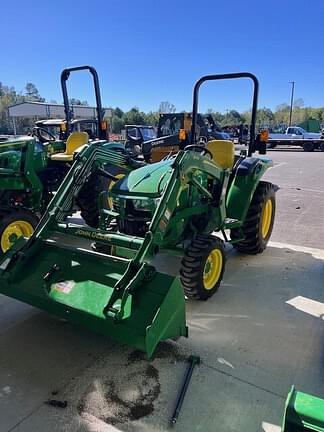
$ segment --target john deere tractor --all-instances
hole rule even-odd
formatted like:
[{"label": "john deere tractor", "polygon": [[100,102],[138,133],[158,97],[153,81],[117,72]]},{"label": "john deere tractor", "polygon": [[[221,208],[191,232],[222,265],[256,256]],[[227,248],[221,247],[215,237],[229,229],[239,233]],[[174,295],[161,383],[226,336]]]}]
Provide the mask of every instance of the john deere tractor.
[{"label": "john deere tractor", "polygon": [[[60,126],[64,125],[64,134],[58,139],[44,123],[38,124],[34,132],[36,137],[23,137],[16,139],[8,139],[0,142],[0,254],[8,249],[19,236],[30,237],[39,219],[73,163],[74,154],[89,142],[89,134],[84,131],[78,131],[79,123],[73,120],[69,102],[66,82],[71,72],[82,70],[89,70],[93,77],[94,86],[97,105],[96,134],[101,143],[106,143],[106,126],[103,120],[103,113],[97,72],[93,67],[87,66],[76,67],[64,69],[61,75],[61,84],[64,102],[66,118],[64,122],[60,122]],[[81,193],[77,204],[86,218],[96,204],[92,203]],[[123,146],[116,144],[109,144],[119,151],[123,151]]]},{"label": "john deere tractor", "polygon": [[[96,144],[86,147],[76,155],[75,161],[49,205],[39,224],[29,240],[22,237],[0,258],[0,292],[36,306],[143,350],[151,357],[160,340],[188,335],[185,314],[184,294],[204,300],[212,296],[219,287],[225,268],[224,240],[217,234],[221,234],[240,251],[254,254],[264,251],[271,234],[275,209],[275,192],[272,184],[261,180],[264,173],[273,163],[265,156],[266,144],[254,136],[257,105],[258,82],[255,76],[248,73],[203,76],[195,85],[193,96],[193,118],[190,144],[176,155],[154,164],[138,168],[129,163],[126,156]],[[247,77],[254,82],[254,90],[249,148],[247,156],[235,156],[232,141],[212,140],[205,146],[201,145],[197,131],[197,113],[199,88],[206,81]],[[95,174],[114,179],[115,183],[110,191],[103,190],[99,197],[100,209],[99,228],[92,228],[83,224],[76,224],[69,219],[74,210],[74,203],[85,184]],[[180,274],[176,277],[158,270],[153,259],[163,253],[183,256]],[[107,168],[113,165],[128,167],[129,174],[118,180]],[[93,241],[105,246],[100,253],[89,246]],[[261,155],[252,156],[257,149]]]},{"label": "john deere tractor", "polygon": [[[258,88],[258,82],[253,74],[241,74],[217,75],[202,77],[194,88],[191,143],[176,155],[159,162],[133,171],[112,187],[109,197],[113,204],[113,210],[109,213],[111,217],[116,219],[119,233],[145,239],[149,235],[153,234],[156,250],[178,254],[182,251],[183,255],[180,273],[180,279],[187,296],[205,299],[214,294],[219,286],[223,275],[225,262],[224,241],[213,233],[218,232],[239,251],[251,254],[260,253],[265,249],[273,228],[275,209],[275,192],[273,184],[261,180],[264,173],[272,165],[272,161],[266,156],[266,137],[262,142],[262,135],[255,136],[255,123]],[[199,88],[205,81],[234,78],[251,78],[254,84],[254,90],[249,148],[247,154],[234,156],[234,142],[227,140],[210,140],[203,144],[197,115]],[[103,227],[107,222],[104,212],[102,219]],[[257,157],[252,154],[257,150],[261,154]]]}]

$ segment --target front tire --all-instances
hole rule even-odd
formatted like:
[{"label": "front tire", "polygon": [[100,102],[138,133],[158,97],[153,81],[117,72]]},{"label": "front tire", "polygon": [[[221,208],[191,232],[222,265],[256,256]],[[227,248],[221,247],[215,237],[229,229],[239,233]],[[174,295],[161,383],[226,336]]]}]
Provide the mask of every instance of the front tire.
[{"label": "front tire", "polygon": [[[236,228],[231,230],[231,238],[234,242],[233,245],[238,251],[249,254],[256,254],[264,251],[270,238],[272,231],[274,222],[276,205],[275,198],[275,192],[274,185],[269,182],[260,181],[255,191],[243,225],[241,228]],[[244,238],[241,241],[242,233]]]},{"label": "front tire", "polygon": [[18,238],[22,236],[27,238],[32,235],[39,221],[38,217],[29,211],[25,210],[14,210],[9,213],[5,213],[0,215],[0,254],[4,253],[11,248]]},{"label": "front tire", "polygon": [[[86,183],[82,187],[76,200],[77,205],[81,211],[81,215],[87,225],[93,228],[98,228],[99,224],[99,196],[101,192],[108,192],[115,182],[112,180],[93,172],[90,176]],[[118,178],[122,178],[127,172],[127,170],[121,167],[113,166],[106,167],[108,172]],[[108,200],[109,207],[111,207],[111,201]]]},{"label": "front tire", "polygon": [[225,251],[224,242],[220,239],[211,235],[199,235],[194,239],[186,250],[181,263],[180,278],[185,294],[189,297],[193,297],[202,300],[206,300],[216,293],[219,287],[222,279],[225,268]]}]

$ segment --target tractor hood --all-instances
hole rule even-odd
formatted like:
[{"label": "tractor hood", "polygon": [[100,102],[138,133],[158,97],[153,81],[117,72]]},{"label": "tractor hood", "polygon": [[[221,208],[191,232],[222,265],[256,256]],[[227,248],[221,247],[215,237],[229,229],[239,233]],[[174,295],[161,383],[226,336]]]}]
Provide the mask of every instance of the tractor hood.
[{"label": "tractor hood", "polygon": [[113,187],[111,192],[113,196],[120,195],[130,196],[129,195],[140,197],[141,196],[155,198],[160,197],[165,186],[171,174],[171,169],[174,159],[170,159],[139,168],[131,172],[116,183]]}]

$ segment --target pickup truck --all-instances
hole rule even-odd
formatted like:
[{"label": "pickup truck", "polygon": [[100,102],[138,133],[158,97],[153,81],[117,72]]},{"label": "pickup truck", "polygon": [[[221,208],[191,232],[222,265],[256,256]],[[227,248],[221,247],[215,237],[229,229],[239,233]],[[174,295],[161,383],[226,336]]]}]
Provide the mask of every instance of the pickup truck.
[{"label": "pickup truck", "polygon": [[297,145],[303,147],[304,151],[310,152],[318,148],[322,151],[324,151],[324,137],[323,133],[313,133],[305,131],[303,128],[296,126],[292,126],[287,128],[285,134],[273,133],[269,133],[268,144],[268,148],[273,148],[279,145]]}]

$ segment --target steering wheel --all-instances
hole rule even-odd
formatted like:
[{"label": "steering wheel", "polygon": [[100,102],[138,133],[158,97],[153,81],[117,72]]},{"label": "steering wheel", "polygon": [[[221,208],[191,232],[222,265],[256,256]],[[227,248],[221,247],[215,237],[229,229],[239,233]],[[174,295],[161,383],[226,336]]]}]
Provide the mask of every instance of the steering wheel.
[{"label": "steering wheel", "polygon": [[[56,141],[56,139],[55,135],[44,128],[40,127],[34,127],[31,133],[31,136],[35,136],[43,143],[50,141]],[[45,136],[47,135],[50,139],[46,139]]]},{"label": "steering wheel", "polygon": [[190,144],[192,145],[188,145],[184,148],[185,152],[186,150],[190,150],[198,152],[203,156],[207,155],[212,159],[213,159],[213,155],[212,154],[206,147],[200,145],[194,144]]}]

